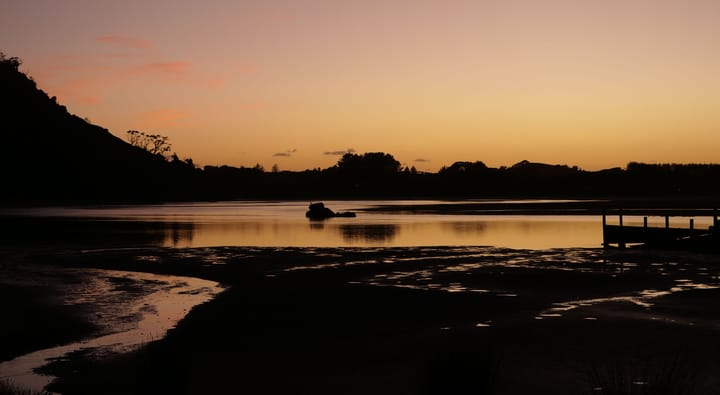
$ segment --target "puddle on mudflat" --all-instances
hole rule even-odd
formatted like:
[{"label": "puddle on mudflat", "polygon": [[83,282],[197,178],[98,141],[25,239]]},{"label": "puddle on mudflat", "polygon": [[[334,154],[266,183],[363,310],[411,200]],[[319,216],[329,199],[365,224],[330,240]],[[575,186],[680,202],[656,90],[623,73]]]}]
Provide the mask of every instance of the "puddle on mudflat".
[{"label": "puddle on mudflat", "polygon": [[[616,302],[632,304],[642,308],[648,309],[652,308],[653,304],[652,300],[656,298],[690,290],[697,290],[718,289],[720,286],[711,284],[696,283],[686,279],[675,280],[677,285],[666,290],[661,290],[647,289],[639,291],[636,295],[618,296],[577,300],[555,303],[554,306],[540,313],[538,317],[544,318],[555,317],[562,317],[564,313],[584,307],[591,307],[599,304]],[[587,317],[584,319],[597,319]],[[674,322],[673,319],[668,321]],[[658,319],[654,317],[650,319]]]},{"label": "puddle on mudflat", "polygon": [[[392,271],[378,273],[353,283],[367,285],[455,293],[481,293],[487,296],[532,298],[536,294],[556,300],[550,306],[537,314],[537,319],[562,317],[574,310],[591,308],[596,305],[606,303],[624,303],[646,310],[652,309],[656,298],[690,290],[720,289],[720,271],[707,265],[716,258],[700,254],[666,253],[655,255],[646,251],[609,252],[598,249],[581,249],[518,250],[486,247],[465,247],[467,248],[425,249],[421,257],[408,251],[391,251],[374,260],[385,262]],[[567,290],[551,276],[575,271],[577,276],[563,274],[569,279]],[[575,280],[587,281],[587,288],[571,282]],[[581,319],[598,320],[594,316],[583,318]],[[547,287],[542,286],[544,281],[548,283]]]},{"label": "puddle on mudflat", "polygon": [[[183,318],[194,306],[208,301],[224,289],[217,283],[195,278],[144,273],[101,270],[87,270],[84,274],[87,280],[80,283],[74,290],[69,289],[65,303],[70,305],[78,303],[91,304],[94,309],[95,324],[102,328],[100,336],[69,344],[41,350],[20,356],[12,360],[0,363],[0,379],[8,380],[20,388],[41,392],[55,377],[36,373],[34,371],[53,360],[62,359],[66,354],[82,349],[95,351],[95,355],[107,355],[129,351],[142,345],[161,338]],[[123,291],[110,286],[114,284],[133,285],[144,290],[124,288],[128,292],[137,292],[137,297],[121,295]]]}]

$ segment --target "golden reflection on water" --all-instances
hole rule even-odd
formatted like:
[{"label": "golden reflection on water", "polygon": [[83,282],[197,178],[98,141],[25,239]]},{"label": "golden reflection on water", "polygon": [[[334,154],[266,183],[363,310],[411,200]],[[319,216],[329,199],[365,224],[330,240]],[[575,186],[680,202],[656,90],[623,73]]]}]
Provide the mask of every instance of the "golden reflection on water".
[{"label": "golden reflection on water", "polygon": [[[439,211],[433,214],[418,214],[411,210],[397,211],[374,211],[375,207],[398,206],[402,208],[431,204],[454,205],[473,201],[326,201],[326,206],[338,212],[351,211],[358,213],[357,218],[331,218],[324,221],[311,221],[304,217],[309,203],[295,201],[225,202],[120,206],[35,208],[11,211],[9,215],[74,218],[102,225],[99,229],[118,242],[176,247],[243,246],[317,247],[474,246],[490,246],[535,249],[574,247],[599,247],[602,242],[601,216],[567,215],[473,215]],[[101,235],[90,225],[83,223],[83,229],[96,239]],[[502,201],[509,204],[517,201]]]},{"label": "golden reflection on water", "polygon": [[323,247],[346,246],[437,246],[482,245],[515,248],[542,249],[568,247],[599,247],[602,241],[602,231],[599,219],[591,217],[545,216],[522,217],[518,216],[461,216],[419,216],[410,220],[378,218],[368,215],[369,219],[335,218],[324,221],[252,221],[228,223],[198,223],[189,228],[167,228],[163,245],[174,247],[243,246],[292,246],[303,247],[312,246]]}]

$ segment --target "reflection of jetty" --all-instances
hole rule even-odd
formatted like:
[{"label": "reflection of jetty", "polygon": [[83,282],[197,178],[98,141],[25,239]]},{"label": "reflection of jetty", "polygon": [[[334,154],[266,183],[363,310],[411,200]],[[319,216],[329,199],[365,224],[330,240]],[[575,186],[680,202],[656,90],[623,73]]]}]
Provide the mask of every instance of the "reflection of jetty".
[{"label": "reflection of jetty", "polygon": [[[711,210],[643,210],[603,210],[602,216],[603,230],[603,247],[608,248],[614,247],[622,249],[631,244],[647,248],[660,249],[694,251],[720,252],[720,233],[718,229],[718,208]],[[706,216],[712,216],[712,225],[704,227],[696,227],[694,218],[689,218],[687,227],[671,227],[670,218],[681,216],[685,217]],[[623,215],[643,216],[643,226],[628,226],[623,224]],[[664,217],[664,227],[654,226],[648,226],[648,216]],[[616,225],[607,225],[607,215],[617,214],[620,222]]]}]

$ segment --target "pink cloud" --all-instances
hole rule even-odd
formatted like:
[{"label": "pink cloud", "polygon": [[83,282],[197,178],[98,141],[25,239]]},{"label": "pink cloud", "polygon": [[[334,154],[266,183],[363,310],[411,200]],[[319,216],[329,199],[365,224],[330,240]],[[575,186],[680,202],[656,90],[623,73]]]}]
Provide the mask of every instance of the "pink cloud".
[{"label": "pink cloud", "polygon": [[56,95],[63,103],[94,104],[100,103],[103,97],[120,86],[124,86],[133,81],[139,80],[146,84],[150,80],[172,84],[188,84],[207,89],[221,89],[225,84],[225,80],[220,77],[205,77],[193,75],[189,70],[190,62],[175,61],[177,62],[158,62],[122,67],[117,67],[101,65],[78,65],[74,68],[68,67],[60,71],[55,70],[45,73],[40,72],[41,79],[48,82],[44,85],[51,96]]},{"label": "pink cloud", "polygon": [[[225,88],[228,83],[242,75],[248,75],[261,72],[261,68],[252,61],[243,61],[233,62],[214,68],[197,68],[194,63],[188,61],[158,58],[147,58],[153,54],[127,51],[129,53],[64,53],[48,55],[41,59],[42,67],[33,68],[34,77],[50,96],[57,96],[59,102],[66,105],[96,105],[102,103],[120,89],[126,89],[134,84],[157,84],[180,85],[203,90],[219,90]],[[266,103],[256,102],[246,102],[235,108],[239,110],[255,110],[266,107]],[[154,118],[147,115],[142,120],[154,125],[169,122],[169,118],[160,119],[158,113]],[[113,36],[102,40],[109,42],[118,38]]]},{"label": "pink cloud", "polygon": [[101,98],[99,96],[91,95],[87,95],[83,96],[77,97],[77,100],[79,103],[93,105],[93,104],[97,104],[101,102]]},{"label": "pink cloud", "polygon": [[148,49],[153,47],[153,43],[151,41],[124,36],[119,36],[113,35],[111,36],[104,36],[96,38],[96,41],[107,44],[129,48],[140,49]]},{"label": "pink cloud", "polygon": [[191,113],[187,110],[179,108],[164,108],[138,114],[137,122],[141,129],[156,129],[186,126],[187,122],[191,119]]},{"label": "pink cloud", "polygon": [[219,89],[225,86],[225,79],[218,77],[214,77],[212,78],[208,78],[202,81],[201,80],[201,85],[207,88],[212,89]]},{"label": "pink cloud", "polygon": [[148,63],[128,69],[125,74],[130,77],[144,75],[153,75],[162,77],[166,77],[173,80],[180,80],[185,78],[187,74],[187,70],[190,63],[188,62],[177,61],[175,62],[166,62]]},{"label": "pink cloud", "polygon": [[74,104],[72,103],[87,105],[99,104],[102,100],[102,94],[115,85],[115,81],[99,77],[88,77],[86,78],[75,78],[63,80],[50,85],[47,93],[51,96],[56,96],[61,104]]},{"label": "pink cloud", "polygon": [[123,84],[124,78],[117,78],[120,69],[111,63],[105,55],[74,53],[48,55],[41,59],[41,66],[32,73],[40,86],[51,96],[56,96],[59,102],[66,105],[71,104],[93,105],[101,103],[108,92]]}]

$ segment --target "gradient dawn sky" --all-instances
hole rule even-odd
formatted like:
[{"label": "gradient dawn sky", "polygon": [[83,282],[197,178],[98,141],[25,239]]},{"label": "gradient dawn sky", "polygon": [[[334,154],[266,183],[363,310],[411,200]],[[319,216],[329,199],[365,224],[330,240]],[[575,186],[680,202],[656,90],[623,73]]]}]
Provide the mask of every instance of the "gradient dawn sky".
[{"label": "gradient dawn sky", "polygon": [[402,164],[433,172],[456,161],[482,161],[491,166],[511,165],[522,160],[574,165],[590,170],[626,165],[628,161],[720,163],[720,0],[442,0],[191,1],[185,0],[0,0],[0,52],[23,59],[22,70],[32,76],[41,88],[77,114],[123,138],[130,129],[167,135],[181,158],[191,157],[199,165],[272,166],[290,170],[332,166],[347,149],[363,152],[381,151],[393,154]]}]

